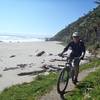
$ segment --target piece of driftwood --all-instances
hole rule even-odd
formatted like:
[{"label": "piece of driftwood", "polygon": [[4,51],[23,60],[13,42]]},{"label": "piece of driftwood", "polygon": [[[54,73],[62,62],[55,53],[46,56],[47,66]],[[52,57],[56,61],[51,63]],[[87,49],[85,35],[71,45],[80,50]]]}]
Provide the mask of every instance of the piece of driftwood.
[{"label": "piece of driftwood", "polygon": [[62,69],[62,68],[57,66],[51,65],[43,64],[41,68],[47,71],[58,71]]},{"label": "piece of driftwood", "polygon": [[31,67],[35,65],[35,63],[32,63],[28,64],[28,67]]},{"label": "piece of driftwood", "polygon": [[48,64],[44,64],[40,67],[45,70],[49,69],[50,68],[46,65]]},{"label": "piece of driftwood", "polygon": [[29,64],[17,64],[17,66],[19,66],[20,68],[24,68]]},{"label": "piece of driftwood", "polygon": [[12,58],[16,56],[17,55],[11,55],[10,58]]},{"label": "piece of driftwood", "polygon": [[20,68],[18,67],[12,67],[8,68],[6,68],[2,71],[14,70]]},{"label": "piece of driftwood", "polygon": [[48,65],[48,68],[59,70],[63,69],[62,68],[56,67],[52,65]]},{"label": "piece of driftwood", "polygon": [[66,65],[59,65],[61,64],[57,65],[60,67],[64,67]]},{"label": "piece of driftwood", "polygon": [[38,57],[43,55],[45,52],[46,51],[42,51],[37,54],[36,53],[36,57],[37,55]]},{"label": "piece of driftwood", "polygon": [[37,75],[41,73],[46,72],[45,70],[40,70],[39,71],[35,71],[27,72],[23,72],[16,75],[20,76],[31,75]]},{"label": "piece of driftwood", "polygon": [[54,54],[50,53],[49,52],[49,56],[52,56]]},{"label": "piece of driftwood", "polygon": [[66,61],[66,59],[53,59],[49,60],[50,62],[61,61]]}]

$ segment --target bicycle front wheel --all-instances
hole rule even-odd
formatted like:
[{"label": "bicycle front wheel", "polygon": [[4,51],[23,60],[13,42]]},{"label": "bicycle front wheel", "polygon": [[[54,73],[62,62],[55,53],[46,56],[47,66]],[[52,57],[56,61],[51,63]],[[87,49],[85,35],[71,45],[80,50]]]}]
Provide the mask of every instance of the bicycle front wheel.
[{"label": "bicycle front wheel", "polygon": [[63,93],[64,93],[68,84],[69,78],[69,72],[67,68],[64,68],[61,72],[58,79],[57,85],[57,89],[58,93],[62,94]]}]

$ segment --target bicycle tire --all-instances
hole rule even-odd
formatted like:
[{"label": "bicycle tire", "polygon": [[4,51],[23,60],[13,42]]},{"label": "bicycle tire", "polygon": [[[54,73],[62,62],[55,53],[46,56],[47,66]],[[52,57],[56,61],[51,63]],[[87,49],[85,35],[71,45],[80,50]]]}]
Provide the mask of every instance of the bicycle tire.
[{"label": "bicycle tire", "polygon": [[69,78],[69,72],[68,68],[64,68],[64,70],[63,68],[59,76],[57,84],[57,90],[59,94],[63,94],[65,91],[68,84]]}]

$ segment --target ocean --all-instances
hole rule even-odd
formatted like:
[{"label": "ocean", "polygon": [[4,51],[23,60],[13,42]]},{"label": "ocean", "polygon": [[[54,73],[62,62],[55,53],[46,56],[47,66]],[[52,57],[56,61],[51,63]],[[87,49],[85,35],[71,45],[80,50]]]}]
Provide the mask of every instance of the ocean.
[{"label": "ocean", "polygon": [[31,36],[27,36],[13,35],[0,35],[0,42],[30,42],[41,41],[45,41],[45,39],[41,38],[36,38]]}]

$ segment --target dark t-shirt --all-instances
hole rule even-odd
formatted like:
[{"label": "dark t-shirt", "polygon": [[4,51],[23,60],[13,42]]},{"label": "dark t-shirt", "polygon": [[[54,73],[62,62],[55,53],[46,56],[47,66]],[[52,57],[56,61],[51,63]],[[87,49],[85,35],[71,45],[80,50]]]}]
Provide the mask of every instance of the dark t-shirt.
[{"label": "dark t-shirt", "polygon": [[73,41],[72,41],[64,48],[64,52],[68,50],[69,46],[70,47],[72,51],[70,55],[70,57],[80,57],[83,51],[85,54],[85,49],[84,42],[80,40],[78,43],[76,43]]}]

